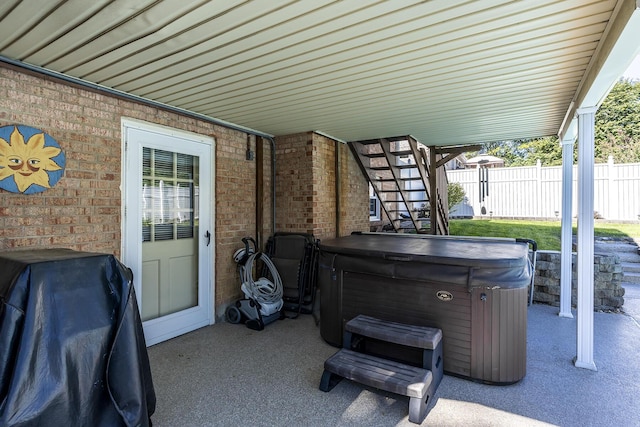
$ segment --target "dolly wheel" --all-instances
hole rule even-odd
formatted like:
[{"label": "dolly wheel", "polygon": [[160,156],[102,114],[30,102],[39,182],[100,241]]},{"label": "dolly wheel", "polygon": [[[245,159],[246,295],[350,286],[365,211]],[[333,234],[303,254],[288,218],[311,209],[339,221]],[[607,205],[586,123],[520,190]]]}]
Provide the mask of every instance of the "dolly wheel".
[{"label": "dolly wheel", "polygon": [[242,318],[242,314],[238,308],[232,305],[232,306],[227,307],[225,314],[226,319],[228,323],[236,324],[240,323]]}]

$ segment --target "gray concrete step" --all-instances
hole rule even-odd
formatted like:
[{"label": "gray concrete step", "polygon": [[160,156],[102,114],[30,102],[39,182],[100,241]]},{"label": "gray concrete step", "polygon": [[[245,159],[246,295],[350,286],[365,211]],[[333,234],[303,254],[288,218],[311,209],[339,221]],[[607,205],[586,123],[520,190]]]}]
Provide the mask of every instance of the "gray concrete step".
[{"label": "gray concrete step", "polygon": [[628,252],[617,252],[619,253],[614,253],[620,258],[620,262],[623,263],[640,263],[640,255],[634,253]]},{"label": "gray concrete step", "polygon": [[638,262],[622,262],[621,260],[621,265],[625,274],[628,273],[640,273],[640,263]]},{"label": "gray concrete step", "polygon": [[638,248],[635,244],[628,242],[606,242],[596,241],[594,247],[596,253],[599,249],[604,252],[627,253],[633,253],[637,255]]},{"label": "gray concrete step", "polygon": [[594,252],[600,254],[616,254],[620,259],[621,263],[640,263],[640,255],[638,252],[638,247],[635,242],[627,241],[601,240],[596,240],[594,244]]},{"label": "gray concrete step", "polygon": [[623,282],[638,284],[640,284],[640,273],[636,272],[627,272],[625,269],[624,273]]}]

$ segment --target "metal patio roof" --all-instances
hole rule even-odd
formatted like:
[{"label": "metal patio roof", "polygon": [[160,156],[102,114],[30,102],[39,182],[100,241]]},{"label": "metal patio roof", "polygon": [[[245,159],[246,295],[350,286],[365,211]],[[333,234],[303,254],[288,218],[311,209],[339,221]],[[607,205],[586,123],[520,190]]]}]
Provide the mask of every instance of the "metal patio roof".
[{"label": "metal patio roof", "polygon": [[[618,38],[638,6],[637,0],[586,1],[582,0],[378,1],[346,0],[237,0],[219,1],[183,0],[4,0],[0,5],[0,55],[9,60],[40,67],[148,99],[275,135],[316,130],[345,141],[411,134],[426,145],[455,145],[558,134],[570,109],[577,107],[596,81]],[[610,87],[633,58],[630,54],[618,75],[605,75],[599,84]],[[638,47],[627,47],[624,52],[638,53]]]}]

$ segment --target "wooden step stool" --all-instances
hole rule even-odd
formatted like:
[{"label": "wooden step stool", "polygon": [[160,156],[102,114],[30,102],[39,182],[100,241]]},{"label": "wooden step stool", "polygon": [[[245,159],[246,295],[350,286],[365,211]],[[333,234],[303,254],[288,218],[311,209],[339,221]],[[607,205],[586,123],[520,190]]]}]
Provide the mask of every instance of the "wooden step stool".
[{"label": "wooden step stool", "polygon": [[[442,344],[442,331],[436,328],[417,326],[381,320],[369,316],[359,315],[345,324],[343,348],[325,361],[323,374],[320,384],[320,390],[328,392],[343,378],[358,382],[376,388],[409,397],[409,421],[419,424],[426,418],[428,404],[435,392],[443,376]],[[397,344],[423,349],[423,367],[417,367],[375,356],[353,351],[351,346],[354,335],[371,338]]]}]

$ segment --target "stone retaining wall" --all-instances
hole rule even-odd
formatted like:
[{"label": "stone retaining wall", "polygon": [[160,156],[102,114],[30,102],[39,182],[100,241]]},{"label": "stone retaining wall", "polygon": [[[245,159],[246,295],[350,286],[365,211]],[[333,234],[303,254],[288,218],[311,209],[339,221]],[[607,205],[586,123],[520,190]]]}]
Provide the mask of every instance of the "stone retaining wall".
[{"label": "stone retaining wall", "polygon": [[[624,295],[625,291],[621,284],[623,277],[623,270],[618,255],[612,255],[594,254],[594,310],[616,310],[621,308],[624,302]],[[559,251],[553,251],[537,250],[536,271],[534,283],[534,302],[546,303],[555,306],[560,306],[560,292],[561,258]],[[571,301],[572,307],[576,307],[577,299],[577,286],[576,253],[572,257],[572,292]]]}]

